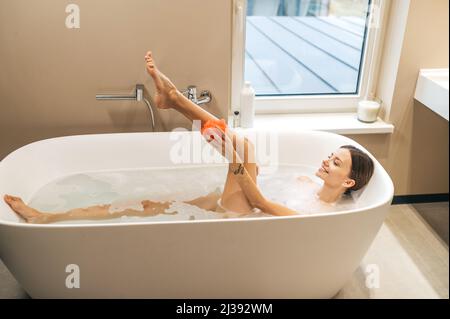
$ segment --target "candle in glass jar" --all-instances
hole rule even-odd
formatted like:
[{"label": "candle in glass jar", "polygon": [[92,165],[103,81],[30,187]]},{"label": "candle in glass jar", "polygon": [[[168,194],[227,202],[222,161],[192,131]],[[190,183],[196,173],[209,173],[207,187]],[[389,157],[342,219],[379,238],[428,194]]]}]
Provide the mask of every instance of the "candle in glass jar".
[{"label": "candle in glass jar", "polygon": [[380,103],[377,101],[367,100],[363,100],[358,103],[358,120],[369,123],[374,122],[377,120],[377,116],[380,108]]}]

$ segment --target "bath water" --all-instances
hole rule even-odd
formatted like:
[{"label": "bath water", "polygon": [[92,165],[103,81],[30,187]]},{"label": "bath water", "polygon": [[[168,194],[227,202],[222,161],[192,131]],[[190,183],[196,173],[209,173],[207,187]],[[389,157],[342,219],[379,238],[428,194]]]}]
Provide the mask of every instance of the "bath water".
[{"label": "bath water", "polygon": [[[32,207],[45,212],[63,212],[71,209],[96,205],[111,204],[110,212],[118,211],[128,208],[143,210],[141,200],[164,201],[174,201],[166,212],[176,214],[163,214],[147,217],[125,217],[94,221],[86,221],[90,223],[114,223],[127,222],[191,220],[219,219],[224,217],[223,213],[208,211],[182,202],[202,196],[214,191],[222,192],[227,172],[227,165],[218,166],[199,166],[180,168],[165,168],[139,169],[115,171],[89,172],[71,175],[56,180],[44,186],[36,192],[28,204]],[[319,200],[316,194],[322,184],[320,179],[314,175],[316,168],[297,165],[280,165],[276,170],[260,167],[260,173],[258,177],[258,185],[265,196],[269,199],[289,207],[297,211],[301,214],[311,214],[329,212],[335,212],[354,208],[355,204],[351,197],[345,197],[336,204],[328,204]],[[259,212],[255,212],[240,217],[252,217],[271,216]],[[60,224],[80,223],[80,221],[64,221]]]}]

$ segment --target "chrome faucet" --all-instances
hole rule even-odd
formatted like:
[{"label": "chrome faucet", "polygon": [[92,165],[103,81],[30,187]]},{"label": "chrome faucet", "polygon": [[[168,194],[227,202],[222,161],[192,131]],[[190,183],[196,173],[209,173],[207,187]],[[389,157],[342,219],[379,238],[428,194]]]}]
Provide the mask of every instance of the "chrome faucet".
[{"label": "chrome faucet", "polygon": [[205,90],[201,92],[199,97],[197,97],[197,87],[195,86],[190,86],[185,90],[180,92],[184,95],[195,104],[200,105],[208,103],[211,101],[211,93],[207,90]]},{"label": "chrome faucet", "polygon": [[144,96],[144,85],[140,84],[137,84],[133,95],[115,95],[97,94],[96,97],[97,100],[134,100],[139,102],[144,101],[146,104],[149,110],[151,117],[153,131],[155,126],[154,114],[151,106],[149,102]]}]

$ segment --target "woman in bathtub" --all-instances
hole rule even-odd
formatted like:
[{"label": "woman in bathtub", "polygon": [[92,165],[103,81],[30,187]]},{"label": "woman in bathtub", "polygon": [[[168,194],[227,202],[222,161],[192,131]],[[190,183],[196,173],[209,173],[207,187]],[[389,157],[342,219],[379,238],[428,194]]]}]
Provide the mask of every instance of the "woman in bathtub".
[{"label": "woman in bathtub", "polygon": [[[158,70],[153,59],[151,52],[148,52],[145,57],[147,71],[153,79],[156,90],[154,101],[157,107],[161,109],[167,109],[171,108],[178,111],[192,121],[200,120],[202,124],[202,133],[208,142],[227,158],[229,166],[223,193],[217,191],[189,201],[184,202],[206,210],[221,212],[227,217],[246,215],[257,209],[264,213],[278,216],[295,215],[301,213],[267,199],[263,195],[256,184],[257,168],[254,158],[255,150],[251,142],[239,136],[229,129],[225,129],[225,122],[218,119],[192,102],[179,92],[172,82]],[[319,200],[325,203],[334,203],[340,200],[343,194],[360,189],[367,184],[373,174],[374,166],[372,161],[368,155],[353,146],[346,145],[339,148],[326,159],[316,173],[319,178],[323,180],[323,184],[316,194]],[[110,212],[111,205],[98,205],[86,208],[79,208],[64,212],[52,213],[40,212],[26,205],[20,198],[8,195],[4,195],[4,200],[16,213],[29,223],[49,223],[68,220],[93,220],[115,218],[126,216],[153,216],[166,213],[172,202],[160,202],[145,200],[141,202],[142,210],[128,209],[120,211]],[[236,147],[241,144],[245,147]]]}]

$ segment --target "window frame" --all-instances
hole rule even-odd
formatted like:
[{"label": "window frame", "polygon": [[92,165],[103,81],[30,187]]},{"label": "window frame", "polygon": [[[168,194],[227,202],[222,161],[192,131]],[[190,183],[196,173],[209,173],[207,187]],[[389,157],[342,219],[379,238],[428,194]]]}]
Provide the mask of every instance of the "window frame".
[{"label": "window frame", "polygon": [[[361,65],[358,94],[323,95],[271,96],[260,96],[255,98],[255,110],[256,114],[275,114],[298,113],[331,113],[356,112],[357,108],[358,102],[369,93],[375,92],[379,69],[380,59],[382,48],[382,42],[385,28],[387,21],[386,16],[388,9],[388,0],[372,0],[370,5],[369,20],[373,22],[375,9],[379,9],[379,14],[377,23],[379,27],[367,27],[367,38],[364,47],[363,61]],[[232,115],[235,110],[239,110],[240,106],[240,90],[243,86],[245,74],[245,47],[247,0],[233,0],[233,9],[232,20],[233,24],[232,31],[232,54],[231,99],[230,114]]]}]

